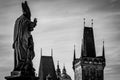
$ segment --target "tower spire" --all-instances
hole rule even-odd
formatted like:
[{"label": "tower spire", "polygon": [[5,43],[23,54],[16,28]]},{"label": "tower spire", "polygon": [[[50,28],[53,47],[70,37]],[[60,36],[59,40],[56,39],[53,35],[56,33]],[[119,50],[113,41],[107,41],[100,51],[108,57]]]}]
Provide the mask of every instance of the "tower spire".
[{"label": "tower spire", "polygon": [[74,51],[73,62],[76,58],[76,54],[75,49],[75,44],[74,47]]},{"label": "tower spire", "polygon": [[61,75],[61,71],[59,67],[59,61],[57,61],[57,68],[56,72],[57,70],[57,75],[60,76]]},{"label": "tower spire", "polygon": [[53,49],[51,47],[51,55],[53,58]]},{"label": "tower spire", "polygon": [[63,66],[63,69],[62,73],[65,74],[66,74],[65,63]]},{"label": "tower spire", "polygon": [[102,55],[105,59],[105,55],[104,44],[104,40],[103,43],[103,50]]},{"label": "tower spire", "polygon": [[41,49],[40,53],[41,51],[41,57],[42,55],[42,47]]},{"label": "tower spire", "polygon": [[57,61],[57,67],[59,70],[59,61]]}]

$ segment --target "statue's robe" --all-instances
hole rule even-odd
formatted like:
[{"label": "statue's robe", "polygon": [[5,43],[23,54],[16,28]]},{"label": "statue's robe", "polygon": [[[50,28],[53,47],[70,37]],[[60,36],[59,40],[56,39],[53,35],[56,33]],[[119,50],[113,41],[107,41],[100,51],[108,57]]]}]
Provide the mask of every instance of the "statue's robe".
[{"label": "statue's robe", "polygon": [[32,65],[32,59],[33,59],[35,55],[34,52],[34,48],[33,39],[31,34],[31,30],[30,32],[29,29],[31,26],[30,27],[31,21],[28,19],[23,15],[22,15],[16,20],[14,28],[14,41],[13,45],[15,57],[15,68],[13,69],[18,70],[19,70],[23,69],[29,59],[29,63],[30,61]]}]

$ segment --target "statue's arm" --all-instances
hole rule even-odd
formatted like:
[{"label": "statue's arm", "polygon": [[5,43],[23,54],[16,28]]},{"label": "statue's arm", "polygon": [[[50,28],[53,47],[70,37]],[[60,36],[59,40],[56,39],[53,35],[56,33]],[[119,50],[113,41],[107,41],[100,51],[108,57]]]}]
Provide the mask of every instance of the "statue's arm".
[{"label": "statue's arm", "polygon": [[31,22],[30,27],[34,27],[33,28],[35,27],[37,23],[37,19],[35,17],[33,22]]},{"label": "statue's arm", "polygon": [[36,25],[37,24],[37,20],[38,19],[34,18],[34,21],[30,23],[29,30],[32,31],[33,31],[33,29]]}]

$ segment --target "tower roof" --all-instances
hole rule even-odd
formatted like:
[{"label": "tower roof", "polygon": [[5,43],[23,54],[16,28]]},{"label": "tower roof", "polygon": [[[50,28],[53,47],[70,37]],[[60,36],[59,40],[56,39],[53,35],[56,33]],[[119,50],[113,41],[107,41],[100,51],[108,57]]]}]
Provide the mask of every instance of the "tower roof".
[{"label": "tower roof", "polygon": [[58,78],[56,76],[54,64],[52,56],[41,56],[40,66],[39,71],[39,76],[40,80],[46,80],[46,77],[49,75],[51,75],[52,79],[55,80]]},{"label": "tower roof", "polygon": [[91,27],[84,27],[83,38],[82,47],[81,56],[84,57],[96,57],[95,45],[94,41],[94,37],[93,28]]}]

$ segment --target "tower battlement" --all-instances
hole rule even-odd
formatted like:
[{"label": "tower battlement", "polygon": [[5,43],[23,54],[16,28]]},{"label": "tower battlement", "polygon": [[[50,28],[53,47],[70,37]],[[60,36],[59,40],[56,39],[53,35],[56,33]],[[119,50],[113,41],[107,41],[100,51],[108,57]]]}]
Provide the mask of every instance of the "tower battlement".
[{"label": "tower battlement", "polygon": [[101,65],[105,66],[105,59],[102,57],[97,57],[93,58],[89,57],[85,57],[81,59],[81,65],[88,65],[86,64],[91,65]]}]

